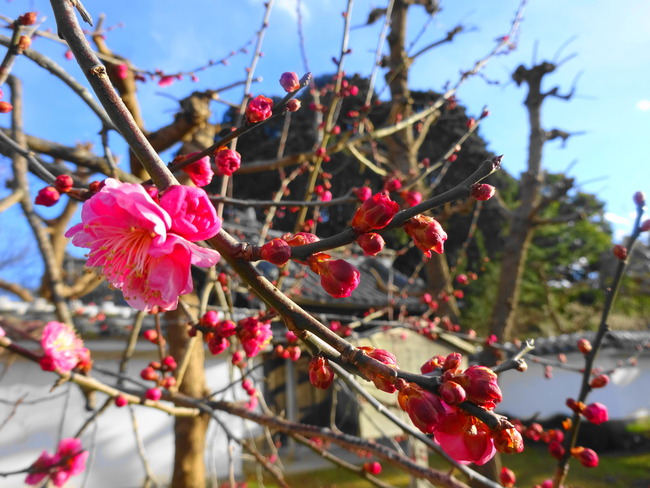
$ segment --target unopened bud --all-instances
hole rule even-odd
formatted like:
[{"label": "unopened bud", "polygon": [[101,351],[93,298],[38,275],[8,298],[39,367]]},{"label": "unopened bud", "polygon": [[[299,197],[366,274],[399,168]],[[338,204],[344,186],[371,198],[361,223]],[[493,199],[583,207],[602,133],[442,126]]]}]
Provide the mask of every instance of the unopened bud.
[{"label": "unopened bud", "polygon": [[634,203],[638,206],[642,207],[644,206],[646,202],[645,195],[642,191],[638,191],[634,193],[633,198]]},{"label": "unopened bud", "polygon": [[600,374],[596,376],[590,381],[590,384],[591,388],[601,388],[606,386],[609,382],[609,377],[604,374]]},{"label": "unopened bud", "polygon": [[19,50],[23,51],[29,48],[31,45],[32,39],[28,36],[24,36],[24,35],[19,38],[17,46]]},{"label": "unopened bud", "polygon": [[8,113],[12,111],[13,107],[9,102],[4,101],[0,101],[0,113]]},{"label": "unopened bud", "polygon": [[583,338],[578,340],[577,345],[578,350],[585,355],[590,353],[592,350],[592,346],[589,340]]},{"label": "unopened bud", "polygon": [[470,196],[480,201],[485,201],[490,199],[494,194],[496,189],[492,186],[487,184],[475,184],[470,187]]},{"label": "unopened bud", "polygon": [[292,99],[287,102],[286,107],[287,111],[291,112],[295,112],[299,110],[301,106],[301,101],[296,99]]},{"label": "unopened bud", "polygon": [[28,26],[32,25],[36,23],[37,16],[37,12],[28,12],[18,17],[18,23],[23,26]]},{"label": "unopened bud", "polygon": [[58,191],[62,193],[68,192],[73,186],[73,180],[71,176],[63,174],[56,177],[55,182],[55,186]]},{"label": "unopened bud", "polygon": [[286,92],[290,93],[300,88],[299,78],[295,72],[284,72],[281,76],[279,81],[281,86]]},{"label": "unopened bud", "polygon": [[625,260],[627,257],[627,248],[624,246],[619,244],[615,244],[612,249],[612,254],[613,252],[614,256],[620,260]]}]

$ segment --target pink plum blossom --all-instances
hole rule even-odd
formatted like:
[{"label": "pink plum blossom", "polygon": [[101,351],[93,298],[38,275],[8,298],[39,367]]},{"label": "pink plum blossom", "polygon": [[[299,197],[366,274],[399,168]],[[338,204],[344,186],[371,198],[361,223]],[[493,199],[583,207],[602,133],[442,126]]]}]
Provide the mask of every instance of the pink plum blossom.
[{"label": "pink plum blossom", "polygon": [[88,451],[82,450],[81,441],[76,438],[64,438],[59,443],[56,454],[52,455],[44,451],[38,459],[33,463],[25,480],[26,484],[34,485],[40,483],[44,478],[49,476],[55,487],[61,487],[68,481],[70,477],[80,474],[85,470]]},{"label": "pink plum blossom", "polygon": [[76,334],[72,327],[61,322],[51,321],[46,324],[42,332],[41,344],[44,351],[44,355],[41,359],[41,366],[44,370],[49,371],[59,370],[61,372],[68,372],[77,366],[78,362],[87,356],[87,350],[83,346],[83,342]]},{"label": "pink plum blossom", "polygon": [[478,465],[483,465],[493,457],[496,452],[494,442],[489,429],[483,422],[461,411],[446,407],[446,413],[440,416],[435,428],[434,439],[446,453],[462,464],[474,463]]},{"label": "pink plum blossom", "polygon": [[107,179],[103,188],[84,203],[81,216],[82,222],[72,227],[66,234],[76,246],[89,248],[87,266],[101,269],[113,287],[121,289],[128,304],[139,310],[150,311],[157,307],[163,310],[174,310],[177,306],[179,296],[191,292],[193,287],[190,271],[191,264],[207,267],[214,265],[220,257],[216,251],[198,246],[193,242],[214,236],[220,229],[221,223],[203,190],[199,188],[174,186],[164,192],[159,206],[141,185],[120,182],[114,179]]}]

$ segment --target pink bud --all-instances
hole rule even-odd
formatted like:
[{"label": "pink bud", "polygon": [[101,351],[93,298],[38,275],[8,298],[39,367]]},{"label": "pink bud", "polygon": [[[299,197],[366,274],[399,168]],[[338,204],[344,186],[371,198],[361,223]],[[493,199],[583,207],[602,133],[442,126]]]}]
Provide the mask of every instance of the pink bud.
[{"label": "pink bud", "polygon": [[636,191],[633,196],[633,200],[636,205],[640,207],[644,206],[646,201],[645,194],[641,191]]},{"label": "pink bud", "polygon": [[295,112],[299,110],[301,106],[301,101],[296,99],[292,99],[287,102],[286,107],[287,111],[291,112]]},{"label": "pink bud", "polygon": [[590,353],[592,349],[592,346],[589,340],[583,338],[578,340],[577,345],[578,350],[585,355]]},{"label": "pink bud", "polygon": [[432,251],[441,254],[444,252],[444,243],[447,239],[447,235],[440,224],[433,218],[423,214],[419,214],[407,221],[403,226],[404,230],[413,240],[416,246],[423,251],[426,256],[431,257]]},{"label": "pink bud", "polygon": [[612,249],[612,254],[613,252],[614,256],[620,260],[624,260],[627,258],[627,254],[628,252],[626,247],[622,245],[618,244],[615,244]]},{"label": "pink bud", "polygon": [[73,180],[71,176],[63,174],[56,177],[55,182],[55,186],[58,191],[62,193],[68,192],[73,186]]},{"label": "pink bud", "polygon": [[507,429],[502,429],[494,433],[493,437],[495,448],[500,452],[506,454],[521,453],[524,449],[524,444],[523,439],[519,431],[515,428],[509,428]]},{"label": "pink bud", "polygon": [[357,188],[354,192],[360,202],[364,202],[369,199],[372,195],[372,191],[370,188],[366,187],[360,187],[362,188]]},{"label": "pink bud", "polygon": [[377,475],[381,473],[382,469],[381,465],[380,463],[375,461],[376,462],[367,462],[363,464],[363,469],[368,473],[373,475]]},{"label": "pink bud", "polygon": [[384,248],[385,242],[381,235],[374,233],[364,233],[357,237],[356,241],[362,249],[365,255],[374,256],[380,252]]},{"label": "pink bud", "polygon": [[35,199],[35,204],[50,207],[57,203],[60,199],[60,195],[59,191],[55,188],[51,186],[48,186],[41,189]]},{"label": "pink bud", "polygon": [[114,402],[116,406],[121,408],[122,407],[126,406],[128,403],[128,401],[125,396],[120,394],[121,395],[117,395],[114,399]]},{"label": "pink bud", "polygon": [[252,124],[263,121],[271,117],[272,113],[273,103],[272,99],[259,95],[250,101],[246,109],[246,117],[248,122]]},{"label": "pink bud", "polygon": [[286,92],[290,93],[295,91],[300,88],[299,80],[298,75],[294,72],[284,72],[281,76],[279,81],[281,86]]},{"label": "pink bud", "polygon": [[[388,393],[393,393],[396,389],[394,382],[394,378],[387,378],[367,369],[362,366],[359,366],[360,371],[369,379],[374,383],[377,388]],[[365,346],[358,348],[365,353],[364,354],[393,368],[397,367],[396,357],[387,350],[374,348],[369,346]]]},{"label": "pink bud", "polygon": [[599,425],[609,420],[608,417],[608,410],[606,406],[598,402],[595,402],[585,407],[582,413],[588,421],[596,425]]},{"label": "pink bud", "polygon": [[312,385],[321,389],[328,389],[334,378],[334,372],[329,364],[328,360],[322,356],[314,356],[309,363],[309,378]]},{"label": "pink bud", "polygon": [[496,190],[493,186],[486,184],[475,184],[470,187],[470,196],[480,201],[485,201],[490,199],[494,194]]},{"label": "pink bud", "polygon": [[423,432],[429,434],[433,433],[440,418],[446,412],[437,396],[430,392],[413,383],[407,383],[402,380],[398,380],[398,402],[400,406],[409,416],[414,425]]},{"label": "pink bud", "polygon": [[316,268],[320,277],[321,285],[326,292],[335,298],[348,297],[358,285],[360,280],[360,273],[354,266],[343,260],[336,260],[316,261]]},{"label": "pink bud", "polygon": [[279,238],[275,238],[262,246],[260,250],[260,255],[262,259],[278,266],[284,265],[291,257],[291,248],[285,240]]},{"label": "pink bud", "polygon": [[241,155],[236,151],[229,149],[224,146],[220,146],[214,153],[215,164],[220,174],[229,176],[238,170],[241,164]]},{"label": "pink bud", "polygon": [[580,463],[584,466],[589,468],[598,466],[599,460],[597,453],[591,449],[582,447],[576,447],[571,450],[571,455],[578,459]]},{"label": "pink bud", "polygon": [[513,471],[504,466],[501,470],[500,475],[500,479],[501,483],[505,488],[509,488],[513,487],[516,482],[516,477]]},{"label": "pink bud", "polygon": [[145,393],[145,398],[152,401],[159,401],[162,396],[162,391],[158,388],[149,388]]}]

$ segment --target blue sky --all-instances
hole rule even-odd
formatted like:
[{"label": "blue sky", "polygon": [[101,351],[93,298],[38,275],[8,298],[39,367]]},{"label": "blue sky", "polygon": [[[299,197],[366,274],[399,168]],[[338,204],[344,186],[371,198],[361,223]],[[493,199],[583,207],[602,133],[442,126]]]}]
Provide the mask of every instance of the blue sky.
[{"label": "blue sky", "polygon": [[[510,74],[520,63],[530,66],[532,59],[555,61],[576,54],[547,79],[546,90],[556,85],[566,92],[580,72],[575,99],[569,103],[549,98],[543,109],[544,127],[586,133],[570,139],[564,149],[559,142],[551,142],[545,147],[544,164],[549,171],[564,171],[574,162],[570,173],[585,191],[597,193],[607,204],[608,215],[621,234],[631,226],[630,214],[634,210],[631,198],[636,189],[650,194],[650,168],[646,148],[650,125],[650,30],[646,28],[650,13],[650,1],[630,0],[616,5],[610,1],[528,0],[517,50],[508,56],[493,59],[484,72],[488,79],[501,81],[501,85],[492,85],[477,77],[462,86],[457,97],[476,116],[486,104],[492,113],[480,128],[492,151],[505,154],[504,167],[516,176],[524,169],[527,146],[527,116],[522,103],[526,91],[509,82]],[[130,58],[135,65],[147,70],[184,71],[224,57],[248,43],[260,27],[264,9],[262,0],[223,1],[115,0],[103,2],[85,2],[93,17],[106,13],[105,25],[117,27],[108,33],[108,45],[117,53]],[[441,90],[446,82],[455,82],[460,71],[468,69],[493,46],[495,38],[507,33],[519,0],[441,0],[442,9],[413,50],[439,39],[459,23],[469,28],[452,43],[439,48],[416,60],[411,75],[413,89]],[[98,141],[99,125],[61,83],[25,59],[19,59],[14,70],[25,79],[25,128],[32,134],[70,144]],[[253,94],[281,94],[277,79],[283,71],[303,72],[297,26],[296,0],[276,0],[256,74],[265,80],[253,86]],[[179,99],[192,91],[219,87],[244,78],[251,53],[234,55],[228,66],[217,65],[199,74],[199,82],[193,84],[188,78],[164,89],[151,82],[141,85],[139,92],[147,128],[153,129],[170,121]],[[346,0],[302,0],[303,27],[309,67],[316,76],[334,71],[331,58],[339,53]],[[380,23],[352,30],[349,44],[353,51],[344,61],[347,73],[371,73]],[[41,0],[3,2],[2,14],[14,18],[25,11],[36,10],[44,21],[42,28],[56,30],[48,1]],[[65,46],[46,39],[38,39],[33,45],[83,79],[74,62],[64,59]],[[384,1],[355,0],[352,12],[352,25],[363,24],[371,8],[386,6]],[[413,36],[427,20],[423,8],[411,8],[410,26]],[[224,98],[237,103],[243,93],[237,89],[224,94]],[[9,173],[5,159],[0,164],[0,179],[4,180]],[[118,156],[125,156],[124,145],[115,145]],[[0,217],[4,225],[13,217],[11,213]],[[558,58],[558,50],[568,43]]]}]

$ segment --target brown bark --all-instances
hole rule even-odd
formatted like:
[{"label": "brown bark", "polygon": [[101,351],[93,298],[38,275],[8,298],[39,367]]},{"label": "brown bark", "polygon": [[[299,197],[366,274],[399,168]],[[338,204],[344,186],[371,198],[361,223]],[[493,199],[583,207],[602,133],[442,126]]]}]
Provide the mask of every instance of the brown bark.
[{"label": "brown bark", "polygon": [[[174,426],[175,438],[175,450],[173,475],[171,484],[171,488],[204,488],[206,484],[206,472],[204,459],[205,437],[210,418],[206,413],[195,417],[176,417]],[[203,346],[199,344],[193,348],[187,369],[178,391],[194,398],[202,398],[208,393],[205,381],[204,356]],[[165,314],[168,321],[168,339],[171,355],[180,363],[181,359],[185,354],[189,340],[186,322],[179,312],[172,312]]]},{"label": "brown bark", "polygon": [[528,83],[529,90],[525,102],[528,112],[530,128],[528,156],[528,169],[521,177],[521,204],[513,213],[509,237],[504,247],[497,295],[490,326],[490,334],[495,334],[499,341],[508,339],[512,332],[516,316],[523,271],[529,247],[534,234],[534,219],[539,209],[540,193],[542,182],[542,156],[543,146],[548,137],[541,124],[541,107],[546,95],[540,91],[543,76],[553,71],[555,66],[546,62],[528,69],[520,65],[512,76],[517,84]]}]

